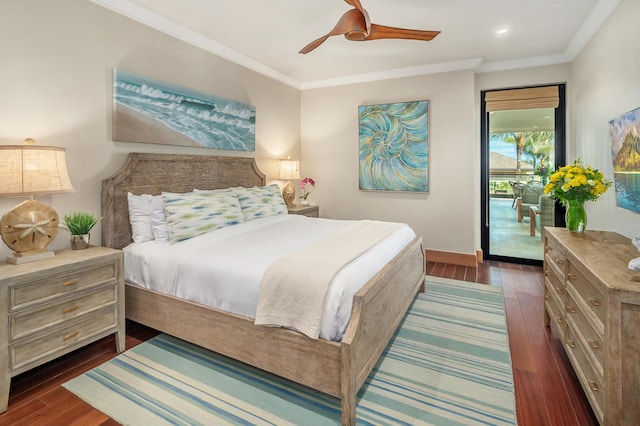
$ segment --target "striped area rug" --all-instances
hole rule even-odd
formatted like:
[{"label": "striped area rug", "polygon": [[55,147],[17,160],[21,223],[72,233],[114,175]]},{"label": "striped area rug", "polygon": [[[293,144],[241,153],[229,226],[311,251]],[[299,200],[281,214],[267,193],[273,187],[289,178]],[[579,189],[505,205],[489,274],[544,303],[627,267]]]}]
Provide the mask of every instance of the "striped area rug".
[{"label": "striped area rug", "polygon": [[[427,276],[426,292],[417,297],[374,370],[359,393],[357,408],[357,422],[363,425],[467,425],[471,424],[516,425],[513,381],[502,292],[499,288]],[[66,383],[64,387],[120,423],[130,425],[220,425],[224,424],[333,425],[340,423],[340,403],[336,399],[229,359],[167,335],[160,335],[133,348],[104,364]]]}]

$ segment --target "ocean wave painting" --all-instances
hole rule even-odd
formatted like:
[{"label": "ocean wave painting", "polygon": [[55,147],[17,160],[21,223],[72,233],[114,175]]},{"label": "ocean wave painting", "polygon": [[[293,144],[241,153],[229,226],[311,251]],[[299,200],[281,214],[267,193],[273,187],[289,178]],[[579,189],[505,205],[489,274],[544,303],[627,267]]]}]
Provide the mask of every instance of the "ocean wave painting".
[{"label": "ocean wave painting", "polygon": [[428,165],[428,100],[362,106],[358,107],[359,123],[359,185],[361,190],[429,192]]},{"label": "ocean wave painting", "polygon": [[210,148],[228,150],[255,151],[255,107],[243,103],[225,99],[186,88],[136,75],[117,69],[114,76],[114,120],[113,139],[120,141],[167,144]]}]

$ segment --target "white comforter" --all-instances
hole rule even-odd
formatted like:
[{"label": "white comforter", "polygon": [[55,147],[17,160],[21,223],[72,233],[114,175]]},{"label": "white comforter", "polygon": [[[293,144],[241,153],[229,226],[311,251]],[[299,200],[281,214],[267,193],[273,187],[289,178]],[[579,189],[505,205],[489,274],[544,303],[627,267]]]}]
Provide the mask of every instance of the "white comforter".
[{"label": "white comforter", "polygon": [[[165,241],[151,241],[139,244],[132,244],[124,249],[125,265],[125,278],[130,283],[254,319],[262,275],[270,264],[280,257],[315,243],[330,233],[343,229],[354,221],[343,221],[313,218],[297,215],[280,215],[260,219],[224,228],[172,245]],[[340,271],[331,285],[324,307],[320,337],[340,341],[350,318],[353,295],[414,238],[416,233],[405,224]]]}]

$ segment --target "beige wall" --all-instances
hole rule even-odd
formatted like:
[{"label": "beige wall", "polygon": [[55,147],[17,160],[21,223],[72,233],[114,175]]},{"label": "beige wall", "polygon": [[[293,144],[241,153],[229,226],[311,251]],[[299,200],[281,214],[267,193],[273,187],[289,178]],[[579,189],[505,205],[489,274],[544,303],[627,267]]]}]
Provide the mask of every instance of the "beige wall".
[{"label": "beige wall", "polygon": [[[640,3],[636,0],[623,0],[597,34],[573,62],[571,69],[572,89],[570,99],[573,109],[572,119],[576,150],[575,157],[581,157],[584,162],[600,169],[609,178],[613,178],[613,171],[610,147],[609,124],[610,120],[640,106],[640,27],[637,22],[640,11]],[[631,238],[640,232],[640,215],[616,207],[614,190],[610,189],[596,203],[587,203],[588,228],[612,230]]]},{"label": "beige wall", "polygon": [[[302,94],[302,153],[301,174],[316,179],[317,188],[310,200],[321,205],[321,215],[329,218],[350,219],[358,218],[406,222],[423,238],[424,248],[468,254],[474,254],[474,213],[477,209],[473,198],[478,189],[475,171],[474,71],[469,70],[319,89],[305,90]],[[429,99],[429,147],[430,161],[429,180],[430,192],[426,194],[394,192],[365,192],[359,190],[358,175],[358,105]]]},{"label": "beige wall", "polygon": [[[269,181],[277,178],[279,158],[300,156],[300,95],[299,91],[154,30],[84,0],[3,0],[0,4],[0,38],[2,95],[0,99],[0,145],[21,144],[26,137],[32,137],[40,144],[66,147],[69,172],[76,193],[37,197],[41,201],[50,204],[62,215],[77,210],[100,212],[100,180],[113,174],[123,163],[128,152],[186,153],[208,155],[254,156]],[[225,151],[160,145],[114,142],[111,137],[112,75],[114,68],[118,68],[219,96],[251,104],[256,107],[256,152]],[[61,230],[51,247],[55,249],[69,246],[67,231]],[[0,214],[4,213],[20,202],[20,198],[2,198],[0,202]],[[100,228],[92,231],[92,242],[100,244]],[[0,244],[0,259],[11,253],[4,245]]]}]

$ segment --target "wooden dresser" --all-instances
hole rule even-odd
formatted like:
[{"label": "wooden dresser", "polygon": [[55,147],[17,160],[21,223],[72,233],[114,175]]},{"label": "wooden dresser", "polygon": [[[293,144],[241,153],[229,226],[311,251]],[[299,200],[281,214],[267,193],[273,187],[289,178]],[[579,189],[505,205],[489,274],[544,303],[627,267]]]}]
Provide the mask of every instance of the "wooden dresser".
[{"label": "wooden dresser", "polygon": [[602,425],[637,425],[640,420],[640,272],[628,270],[628,262],[640,254],[628,239],[616,233],[600,231],[587,231],[581,234],[571,233],[564,228],[545,227],[544,241],[545,247],[544,271],[545,281],[544,289],[545,325],[553,323],[579,380],[597,418]]},{"label": "wooden dresser", "polygon": [[56,253],[55,257],[20,265],[0,264],[0,413],[7,409],[11,377],[35,367],[110,334],[116,333],[116,350],[120,353],[125,347],[124,291],[123,260],[122,251],[99,247],[91,247],[84,250],[63,250]]}]

